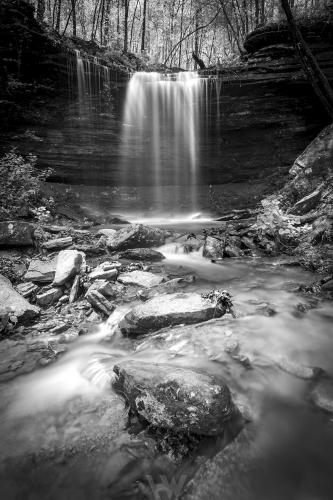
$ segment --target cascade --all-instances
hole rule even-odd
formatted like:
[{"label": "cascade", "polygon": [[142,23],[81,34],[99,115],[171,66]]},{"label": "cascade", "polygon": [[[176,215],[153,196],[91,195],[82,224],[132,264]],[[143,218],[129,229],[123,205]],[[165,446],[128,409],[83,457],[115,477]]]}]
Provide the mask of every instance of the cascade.
[{"label": "cascade", "polygon": [[197,186],[200,181],[199,163],[200,139],[201,104],[207,105],[207,80],[200,78],[197,72],[183,72],[172,74],[162,74],[154,72],[136,72],[128,83],[123,119],[123,126],[121,151],[122,165],[122,184],[127,185],[147,185],[152,186],[154,193],[154,208],[161,210],[170,209],[170,196],[166,199],[165,194],[166,186],[173,188],[172,204],[178,204],[181,208],[181,200],[186,199],[187,208],[193,210],[197,209]]},{"label": "cascade", "polygon": [[75,62],[74,69],[72,63],[69,68],[71,85],[74,85],[77,89],[80,116],[91,110],[92,102],[93,98],[100,97],[103,91],[112,85],[110,68],[102,63],[102,60],[96,57],[91,58],[87,57],[82,57],[80,51],[76,49],[75,51]]}]

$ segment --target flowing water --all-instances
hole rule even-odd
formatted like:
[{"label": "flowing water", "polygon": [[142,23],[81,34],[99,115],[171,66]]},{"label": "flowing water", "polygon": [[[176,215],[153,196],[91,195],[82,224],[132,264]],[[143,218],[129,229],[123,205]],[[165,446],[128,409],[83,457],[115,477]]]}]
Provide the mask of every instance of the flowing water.
[{"label": "flowing water", "polygon": [[[186,328],[168,330],[133,340],[122,337],[117,323],[138,300],[118,307],[108,321],[67,346],[67,351],[53,364],[0,385],[1,439],[0,459],[1,499],[43,500],[163,498],[159,494],[161,482],[174,478],[183,487],[193,476],[200,465],[229,443],[229,450],[236,433],[233,429],[219,440],[204,440],[195,456],[175,465],[170,458],[156,453],[153,439],[145,433],[130,436],[126,428],[128,412],[124,399],[113,388],[113,365],[127,359],[151,363],[160,362],[202,370],[216,375],[228,384],[237,403],[243,405],[251,415],[255,436],[232,458],[229,475],[228,462],[222,467],[212,465],[199,498],[203,500],[219,499],[223,488],[224,500],[328,500],[333,498],[333,477],[331,473],[331,451],[333,444],[333,425],[330,417],[315,407],[310,397],[315,382],[301,379],[280,369],[277,360],[286,358],[299,365],[321,367],[330,378],[333,374],[332,303],[325,298],[315,299],[295,291],[300,283],[312,283],[314,276],[300,268],[279,266],[273,259],[230,259],[221,263],[213,263],[203,258],[200,252],[184,255],[173,241],[159,249],[167,257],[162,263],[154,265],[154,270],[172,278],[193,273],[197,279],[186,286],[186,291],[204,292],[213,289],[227,289],[232,294],[237,315]],[[116,159],[113,164],[103,164],[103,171],[109,169],[113,184],[122,183],[135,189],[135,196],[125,190],[119,207],[133,213],[140,219],[150,204],[149,219],[161,222],[160,213],[164,215],[163,225],[174,214],[194,212],[203,205],[198,192],[211,160],[220,168],[220,151],[214,149],[215,159],[203,154],[215,141],[216,133],[210,140],[207,125],[212,118],[207,95],[214,89],[219,104],[221,87],[212,87],[195,73],[168,75],[136,73],[128,85],[123,118],[114,121],[112,106],[102,113],[100,95],[111,83],[109,71],[97,60],[84,59],[76,52],[76,72],[78,96],[78,121],[70,124],[68,138],[79,137],[80,142],[74,144],[75,156],[83,150],[77,167],[78,175],[90,175],[104,185],[104,177],[94,168],[100,147],[92,135],[104,136],[113,146],[120,128],[119,152],[109,151],[108,156]],[[196,224],[183,216],[183,223],[174,228],[187,234],[196,230]],[[225,348],[227,342],[240,345],[238,355],[229,355]],[[224,114],[219,105],[215,114],[220,124]],[[51,335],[41,331],[41,341],[53,340]],[[56,155],[64,159],[61,140]],[[100,186],[95,197],[104,198]],[[87,150],[95,162],[87,160]],[[149,200],[140,200],[140,193]]]},{"label": "flowing water", "polygon": [[[112,388],[114,363],[126,359],[165,363],[208,371],[224,379],[234,394],[250,406],[256,432],[254,457],[262,474],[256,469],[229,478],[225,487],[233,492],[237,480],[238,487],[252,485],[244,498],[260,500],[289,498],[295,500],[314,499],[329,500],[333,493],[333,480],[330,471],[333,440],[333,425],[330,418],[314,407],[309,397],[313,383],[288,374],[277,367],[274,360],[286,356],[298,364],[322,367],[329,376],[333,376],[332,304],[324,299],[317,301],[294,291],[298,284],[311,282],[314,276],[299,268],[283,268],[270,259],[230,260],[226,263],[214,264],[203,258],[200,253],[186,254],[176,252],[176,245],[171,243],[159,249],[167,258],[154,268],[172,277],[194,273],[197,279],[185,290],[202,292],[214,288],[226,288],[233,294],[237,318],[227,316],[200,326],[170,330],[135,340],[124,338],[117,329],[118,321],[135,302],[119,307],[107,322],[90,335],[77,340],[55,364],[19,378],[1,387],[1,465],[3,498],[40,498],[47,499],[70,498],[145,498],[143,491],[149,496],[149,478],[166,476],[190,479],[197,467],[192,460],[176,468],[168,459],[155,456],[147,436],[130,438],[125,430],[127,411],[122,399]],[[251,362],[251,369],[224,352],[226,339],[240,342],[242,354]],[[221,472],[218,468],[210,479],[210,494],[202,499],[220,498],[214,482],[219,483]],[[247,470],[247,446],[237,457],[240,470]],[[206,442],[199,454],[208,457],[212,444]],[[307,313],[299,313],[299,303],[310,307]],[[265,315],[264,311],[268,306],[275,311],[275,315]],[[230,499],[239,500],[231,494]]]}]

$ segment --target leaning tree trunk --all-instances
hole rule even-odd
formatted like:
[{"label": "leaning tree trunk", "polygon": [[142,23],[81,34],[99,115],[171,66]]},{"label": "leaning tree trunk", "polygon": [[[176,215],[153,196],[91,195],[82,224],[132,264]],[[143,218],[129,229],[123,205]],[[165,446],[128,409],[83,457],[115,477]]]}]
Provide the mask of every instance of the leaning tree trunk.
[{"label": "leaning tree trunk", "polygon": [[305,73],[317,96],[320,100],[329,116],[333,119],[333,90],[325,75],[322,71],[317,61],[303,37],[294,19],[288,0],[281,0],[281,4],[284,11],[293,37],[295,48],[299,56],[301,64]]}]

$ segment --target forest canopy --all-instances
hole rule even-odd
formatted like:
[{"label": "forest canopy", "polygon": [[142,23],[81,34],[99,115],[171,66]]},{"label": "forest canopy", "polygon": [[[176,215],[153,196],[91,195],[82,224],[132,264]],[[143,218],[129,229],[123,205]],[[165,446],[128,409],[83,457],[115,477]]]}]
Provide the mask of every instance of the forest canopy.
[{"label": "forest canopy", "polygon": [[[224,63],[238,57],[243,51],[243,42],[247,34],[259,27],[274,22],[280,22],[284,17],[279,0],[102,0],[29,0],[35,6],[35,14],[38,20],[47,24],[61,34],[75,36],[88,40],[92,40],[115,51],[130,52],[146,57],[150,62],[160,62],[172,67],[191,68],[198,63],[193,61],[193,52],[207,65]],[[303,20],[327,17],[332,9],[330,0],[290,0],[290,5],[295,17]]]}]

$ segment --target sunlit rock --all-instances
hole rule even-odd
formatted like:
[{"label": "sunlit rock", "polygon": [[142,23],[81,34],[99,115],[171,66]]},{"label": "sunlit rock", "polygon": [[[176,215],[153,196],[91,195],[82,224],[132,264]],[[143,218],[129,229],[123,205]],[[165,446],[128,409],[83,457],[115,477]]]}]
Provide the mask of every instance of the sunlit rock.
[{"label": "sunlit rock", "polygon": [[162,245],[166,239],[163,231],[159,229],[139,224],[133,224],[119,230],[108,238],[107,242],[107,246],[110,251],[117,251],[138,248],[148,248]]},{"label": "sunlit rock", "polygon": [[132,409],[152,425],[164,429],[170,429],[176,432],[186,432],[212,436],[220,434],[224,431],[226,422],[232,417],[235,410],[228,387],[222,382],[210,375],[179,367],[162,364],[146,363],[139,361],[125,361],[114,367],[114,370],[118,376],[118,384],[125,395]]},{"label": "sunlit rock", "polygon": [[62,250],[58,255],[56,271],[55,276],[53,283],[54,286],[60,286],[66,283],[70,279],[79,273],[82,264],[83,258],[82,254],[76,250]]},{"label": "sunlit rock", "polygon": [[144,303],[133,308],[120,323],[120,328],[123,333],[127,335],[134,336],[157,330],[170,325],[189,324],[198,323],[222,316],[224,313],[221,309],[217,308],[215,303],[211,300],[202,298],[198,293],[174,293],[167,295],[159,295]]}]

